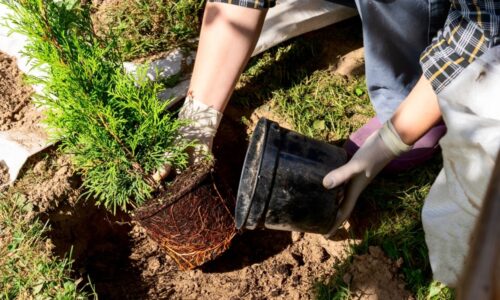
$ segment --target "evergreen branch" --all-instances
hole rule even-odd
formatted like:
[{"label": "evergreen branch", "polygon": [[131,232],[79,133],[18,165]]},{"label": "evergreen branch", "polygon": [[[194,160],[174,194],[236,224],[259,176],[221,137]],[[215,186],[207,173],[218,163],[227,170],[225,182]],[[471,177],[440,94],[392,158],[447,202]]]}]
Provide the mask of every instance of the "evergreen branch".
[{"label": "evergreen branch", "polygon": [[[62,49],[57,40],[56,40],[51,27],[48,21],[47,16],[47,11],[45,5],[43,1],[40,1],[40,13],[41,19],[44,25],[45,25],[45,29],[47,33],[44,37],[46,40],[58,49],[60,53],[63,53]],[[60,56],[60,60],[62,64],[66,64],[62,56]]]},{"label": "evergreen branch", "polygon": [[147,174],[141,166],[136,160],[134,156],[117,135],[111,130],[110,129],[108,125],[104,119],[101,113],[98,113],[99,118],[102,125],[121,147],[122,149],[126,154],[128,159],[132,162],[132,166],[134,170],[138,171],[147,183],[153,188],[154,188],[158,185],[151,175]]},{"label": "evergreen branch", "polygon": [[[116,38],[111,34],[105,37],[95,37],[88,7],[78,2],[71,4],[64,0],[0,0],[14,12],[9,20],[15,30],[28,37],[29,43],[24,52],[37,65],[48,65],[48,76],[44,78],[29,77],[30,83],[44,84],[44,94],[37,96],[46,108],[46,122],[54,139],[60,139],[62,151],[72,153],[74,166],[83,176],[83,184],[87,191],[85,195],[95,197],[98,203],[115,212],[117,208],[126,210],[139,205],[150,197],[151,192],[157,187],[149,174],[168,162],[177,166],[185,166],[187,162],[186,148],[192,144],[179,138],[178,128],[183,124],[175,118],[157,98],[158,85],[147,81],[144,77],[136,79],[124,72],[120,51],[116,45]],[[166,158],[165,152],[172,154]]]}]

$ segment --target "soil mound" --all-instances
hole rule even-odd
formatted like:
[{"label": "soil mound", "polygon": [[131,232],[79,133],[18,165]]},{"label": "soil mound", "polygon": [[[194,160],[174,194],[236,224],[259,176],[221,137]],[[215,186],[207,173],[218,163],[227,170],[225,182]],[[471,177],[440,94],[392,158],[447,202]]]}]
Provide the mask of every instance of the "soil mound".
[{"label": "soil mound", "polygon": [[414,299],[411,295],[405,288],[405,283],[401,275],[397,273],[403,261],[400,259],[394,263],[389,258],[388,259],[380,248],[371,246],[368,254],[356,256],[353,263],[344,277],[344,281],[350,285],[353,299],[375,300],[382,299]]},{"label": "soil mound", "polygon": [[16,59],[4,53],[0,52],[0,131],[4,131],[15,128],[17,129],[34,127],[38,123],[41,118],[41,114],[35,110],[33,105],[31,104],[30,99],[32,92],[32,88],[23,84],[21,71],[17,68]]}]

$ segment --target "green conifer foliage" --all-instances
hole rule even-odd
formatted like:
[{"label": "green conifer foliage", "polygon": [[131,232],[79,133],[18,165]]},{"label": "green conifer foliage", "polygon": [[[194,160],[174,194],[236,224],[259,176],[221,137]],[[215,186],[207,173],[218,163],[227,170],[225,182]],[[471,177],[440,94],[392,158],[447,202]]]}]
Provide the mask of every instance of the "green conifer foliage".
[{"label": "green conifer foliage", "polygon": [[87,194],[97,199],[98,203],[115,212],[117,208],[127,210],[143,203],[156,188],[149,175],[156,169],[167,162],[183,168],[187,163],[186,148],[189,144],[178,136],[178,128],[183,125],[167,108],[168,102],[158,100],[158,85],[147,80],[144,72],[134,77],[125,73],[119,51],[112,33],[104,39],[96,36],[93,30],[88,6],[74,0],[0,0],[14,11],[8,21],[12,28],[29,38],[29,45],[23,52],[38,65],[47,70],[47,77],[28,77],[29,84],[43,84],[45,92],[36,96],[37,102],[46,107],[46,121],[52,138],[60,140],[63,151],[72,154],[76,169],[82,174]]}]

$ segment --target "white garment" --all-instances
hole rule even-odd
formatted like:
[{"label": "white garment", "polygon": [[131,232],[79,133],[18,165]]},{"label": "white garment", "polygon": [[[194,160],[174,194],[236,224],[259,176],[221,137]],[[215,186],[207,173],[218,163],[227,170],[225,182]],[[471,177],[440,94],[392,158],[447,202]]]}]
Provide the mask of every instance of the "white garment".
[{"label": "white garment", "polygon": [[472,232],[481,208],[497,155],[500,148],[500,46],[491,49],[466,68],[457,78],[438,95],[441,109],[448,133],[439,141],[443,152],[443,168],[434,183],[423,207],[422,218],[426,242],[429,249],[430,262],[435,279],[451,286],[455,285],[462,271],[465,258],[468,252]]},{"label": "white garment", "polygon": [[252,56],[256,55],[287,40],[300,35],[345,20],[358,14],[356,9],[322,0],[310,0],[306,1],[300,0],[282,0],[277,2],[277,5],[269,9],[264,22],[262,30]]}]

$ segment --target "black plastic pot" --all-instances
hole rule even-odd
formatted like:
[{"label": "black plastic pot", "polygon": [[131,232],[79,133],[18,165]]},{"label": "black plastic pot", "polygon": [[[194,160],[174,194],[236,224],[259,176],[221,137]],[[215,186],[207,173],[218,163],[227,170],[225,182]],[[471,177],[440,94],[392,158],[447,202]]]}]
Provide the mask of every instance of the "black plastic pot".
[{"label": "black plastic pot", "polygon": [[236,207],[236,225],[238,229],[244,228],[248,229],[265,228],[279,230],[309,232],[325,234],[329,232],[334,223],[338,205],[337,195],[341,188],[329,190],[325,189],[322,184],[323,177],[330,171],[346,163],[347,155],[342,148],[309,138],[281,127],[276,123],[261,117],[252,136],[247,152],[239,185]]}]

